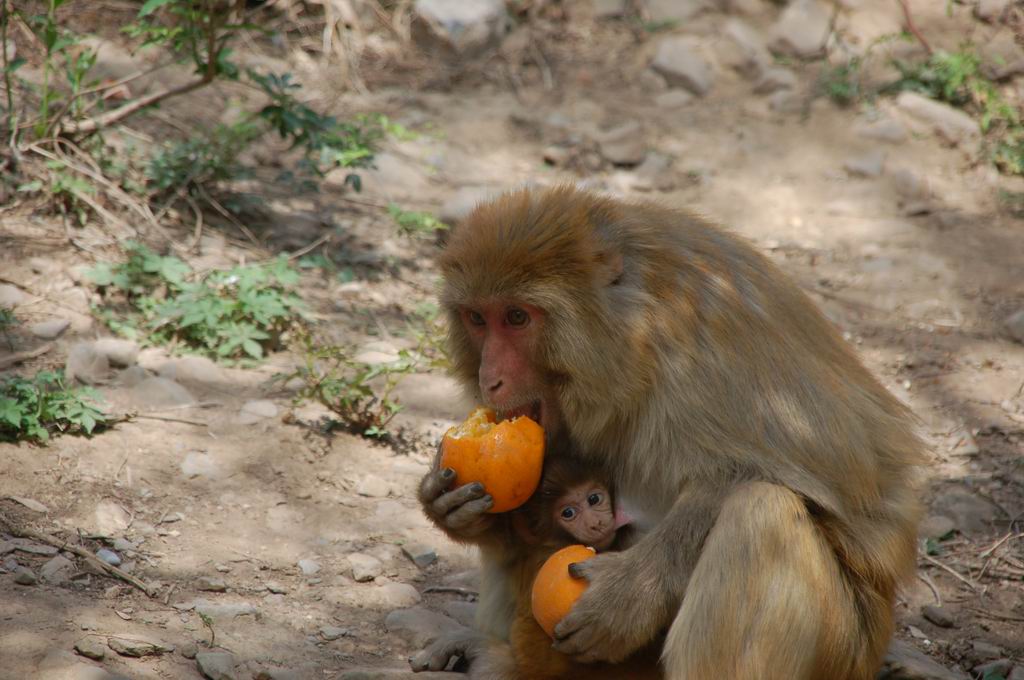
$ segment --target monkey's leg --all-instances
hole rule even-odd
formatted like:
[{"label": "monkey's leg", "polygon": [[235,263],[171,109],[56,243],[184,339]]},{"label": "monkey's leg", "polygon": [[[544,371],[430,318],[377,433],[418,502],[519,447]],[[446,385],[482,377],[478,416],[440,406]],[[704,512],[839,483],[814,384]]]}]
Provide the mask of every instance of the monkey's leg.
[{"label": "monkey's leg", "polygon": [[888,622],[887,611],[859,612],[837,557],[799,497],[785,487],[759,482],[743,485],[730,494],[706,540],[679,611],[669,631],[662,656],[669,680],[702,680],[716,676],[760,680],[867,680],[873,676],[875,661],[866,644],[860,616],[873,621],[874,636],[892,632],[887,625],[878,626],[878,618]]}]

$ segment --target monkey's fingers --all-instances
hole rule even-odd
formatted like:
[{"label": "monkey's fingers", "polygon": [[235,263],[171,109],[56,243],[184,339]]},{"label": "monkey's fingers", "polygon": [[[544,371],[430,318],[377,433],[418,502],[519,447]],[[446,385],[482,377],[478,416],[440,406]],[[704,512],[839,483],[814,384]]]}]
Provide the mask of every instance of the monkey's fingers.
[{"label": "monkey's fingers", "polygon": [[455,477],[455,472],[450,468],[444,468],[431,471],[425,475],[420,485],[419,494],[421,502],[425,504],[430,504],[444,493],[451,485],[454,481]]},{"label": "monkey's fingers", "polygon": [[[446,516],[445,523],[449,529],[468,534],[478,533],[489,526],[491,517],[485,514],[493,507],[494,502],[490,494],[481,498],[466,503]],[[475,527],[476,531],[472,531]]]},{"label": "monkey's fingers", "polygon": [[425,649],[409,658],[410,666],[414,672],[445,670],[453,658],[460,657],[464,659],[472,658],[476,649],[482,646],[485,639],[482,634],[467,628],[443,636],[433,642]]},{"label": "monkey's fingers", "polygon": [[472,501],[482,498],[486,494],[483,485],[478,482],[474,482],[445,493],[436,498],[430,505],[430,510],[436,517],[443,518],[454,511],[458,511],[460,507]]}]

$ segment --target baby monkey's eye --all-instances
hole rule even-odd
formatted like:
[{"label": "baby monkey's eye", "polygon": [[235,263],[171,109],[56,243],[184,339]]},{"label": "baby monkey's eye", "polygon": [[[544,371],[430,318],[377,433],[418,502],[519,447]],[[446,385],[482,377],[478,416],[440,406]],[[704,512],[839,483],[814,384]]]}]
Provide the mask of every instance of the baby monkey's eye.
[{"label": "baby monkey's eye", "polygon": [[595,506],[601,503],[602,499],[602,494],[598,493],[593,493],[588,496],[587,501],[590,506]]},{"label": "baby monkey's eye", "polygon": [[563,508],[560,514],[563,519],[571,521],[576,517],[577,513],[576,508],[568,506]]}]

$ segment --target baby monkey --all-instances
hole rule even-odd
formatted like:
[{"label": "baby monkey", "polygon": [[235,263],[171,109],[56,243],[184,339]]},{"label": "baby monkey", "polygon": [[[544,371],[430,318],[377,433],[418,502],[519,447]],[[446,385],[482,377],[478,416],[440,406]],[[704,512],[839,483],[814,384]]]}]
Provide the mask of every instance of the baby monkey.
[{"label": "baby monkey", "polygon": [[515,557],[515,614],[508,641],[492,638],[476,630],[466,629],[441,638],[409,660],[414,671],[443,670],[453,658],[460,658],[457,669],[465,669],[472,680],[575,680],[580,676],[596,680],[617,680],[627,677],[633,680],[661,679],[656,645],[618,664],[579,664],[552,648],[552,641],[535,620],[531,606],[532,585],[537,573],[547,558],[557,550],[572,544],[588,545],[599,552],[626,548],[634,538],[631,518],[616,502],[612,487],[601,470],[570,454],[560,454],[547,457],[539,488],[523,506],[507,514],[507,554]]}]

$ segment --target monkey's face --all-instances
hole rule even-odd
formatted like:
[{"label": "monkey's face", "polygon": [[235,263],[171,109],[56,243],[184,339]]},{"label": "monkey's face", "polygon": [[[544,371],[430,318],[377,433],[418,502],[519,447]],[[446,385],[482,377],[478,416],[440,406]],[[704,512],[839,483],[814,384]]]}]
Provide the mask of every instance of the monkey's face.
[{"label": "monkey's face", "polygon": [[558,499],[553,508],[555,524],[566,532],[575,540],[599,551],[607,549],[613,543],[616,533],[616,525],[612,501],[605,487],[598,484],[584,484],[569,488],[563,496]]},{"label": "monkey's face", "polygon": [[537,357],[545,319],[544,310],[529,304],[500,300],[463,306],[459,308],[460,319],[479,358],[478,385],[482,401],[504,418],[530,416],[550,433],[557,428],[557,402],[532,357]]}]

